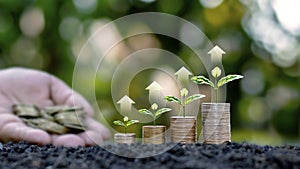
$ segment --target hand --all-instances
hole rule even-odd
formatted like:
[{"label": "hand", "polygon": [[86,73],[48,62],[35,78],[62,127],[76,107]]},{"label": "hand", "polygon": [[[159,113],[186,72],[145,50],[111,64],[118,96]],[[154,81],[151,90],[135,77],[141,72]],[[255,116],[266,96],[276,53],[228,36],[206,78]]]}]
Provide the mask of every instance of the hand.
[{"label": "hand", "polygon": [[[32,143],[41,145],[51,143],[57,146],[61,145],[66,146],[86,146],[104,143],[102,142],[110,137],[110,132],[104,126],[93,119],[92,117],[94,113],[93,110],[87,101],[80,95],[68,87],[64,82],[53,76],[44,72],[30,69],[20,68],[11,68],[0,71],[0,140],[5,142],[10,141],[19,141],[23,140]],[[23,123],[21,119],[12,113],[12,105],[17,103],[33,104],[42,107],[56,105],[68,105],[70,106],[75,105],[82,106],[87,113],[86,124],[87,122],[87,131],[77,134],[68,134],[58,135],[50,134],[42,130],[29,127]]]}]

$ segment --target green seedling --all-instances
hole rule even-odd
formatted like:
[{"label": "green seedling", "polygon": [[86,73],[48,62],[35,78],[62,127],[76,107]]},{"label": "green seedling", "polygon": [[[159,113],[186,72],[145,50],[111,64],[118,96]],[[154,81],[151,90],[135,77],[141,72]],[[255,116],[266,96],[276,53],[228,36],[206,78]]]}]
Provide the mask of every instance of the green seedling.
[{"label": "green seedling", "polygon": [[132,125],[136,123],[139,123],[139,120],[129,120],[127,116],[126,115],[123,119],[123,121],[117,120],[113,122],[115,125],[119,126],[123,126],[124,128],[124,133],[127,134],[127,128]]},{"label": "green seedling", "polygon": [[152,103],[150,110],[146,109],[141,109],[140,108],[139,113],[151,116],[153,119],[153,125],[156,125],[156,119],[160,117],[160,115],[161,115],[172,110],[173,109],[168,108],[164,108],[158,109],[158,106],[155,102],[153,105]]},{"label": "green seedling", "polygon": [[194,101],[205,97],[205,95],[201,94],[196,94],[189,96],[188,95],[188,90],[185,88],[184,88],[180,90],[180,93],[181,99],[177,97],[173,96],[165,96],[165,100],[166,100],[170,102],[175,102],[179,104],[182,108],[183,112],[183,117],[187,116],[186,115],[186,105],[187,105],[192,102]]},{"label": "green seedling", "polygon": [[195,76],[191,78],[192,81],[197,84],[205,84],[210,86],[214,89],[215,93],[216,104],[218,101],[218,89],[229,82],[239,79],[243,78],[243,76],[241,75],[231,74],[224,77],[222,77],[219,81],[218,79],[220,76],[222,72],[220,68],[219,67],[215,67],[211,72],[211,74],[214,78],[214,82],[210,81],[209,79],[204,76]]}]

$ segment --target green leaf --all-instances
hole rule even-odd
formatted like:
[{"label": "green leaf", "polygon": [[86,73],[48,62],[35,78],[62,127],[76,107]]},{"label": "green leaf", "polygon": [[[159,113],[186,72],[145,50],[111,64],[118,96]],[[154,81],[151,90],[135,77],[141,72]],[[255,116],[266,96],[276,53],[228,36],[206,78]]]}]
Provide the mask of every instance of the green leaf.
[{"label": "green leaf", "polygon": [[243,76],[239,75],[228,75],[222,78],[218,81],[218,86],[217,84],[218,88],[229,82],[231,82],[231,81],[243,78]]},{"label": "green leaf", "polygon": [[159,110],[155,112],[155,118],[156,118],[162,114],[168,112],[172,110],[173,109],[167,108],[161,108],[163,109],[159,109]]},{"label": "green leaf", "polygon": [[127,127],[133,124],[138,123],[139,123],[139,120],[129,120],[126,124]]},{"label": "green leaf", "polygon": [[200,99],[206,97],[205,95],[201,94],[197,94],[190,96],[185,100],[184,104],[186,105],[193,101],[198,100],[196,99]]},{"label": "green leaf", "polygon": [[153,117],[154,117],[153,113],[150,111],[146,109],[141,109],[137,111],[139,112],[139,113],[152,116]]},{"label": "green leaf", "polygon": [[203,76],[195,76],[191,78],[192,81],[197,84],[205,84],[210,86],[214,88],[215,88],[214,83],[212,82],[207,78]]},{"label": "green leaf", "polygon": [[176,102],[180,104],[181,105],[182,105],[182,101],[178,98],[174,96],[165,96],[165,100],[169,101],[170,102]]},{"label": "green leaf", "polygon": [[118,120],[117,120],[113,122],[114,124],[120,126],[124,126],[125,128],[125,125],[122,121]]}]

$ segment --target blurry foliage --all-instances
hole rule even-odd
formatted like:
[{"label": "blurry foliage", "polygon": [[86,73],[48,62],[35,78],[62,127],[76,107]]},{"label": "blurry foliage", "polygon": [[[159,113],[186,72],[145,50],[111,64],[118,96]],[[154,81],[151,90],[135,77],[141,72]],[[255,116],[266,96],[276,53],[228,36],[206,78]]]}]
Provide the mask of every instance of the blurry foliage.
[{"label": "blurry foliage", "polygon": [[[299,46],[296,51],[297,55],[296,60],[285,60],[284,56],[272,53],[266,44],[250,33],[256,32],[247,28],[247,17],[260,5],[257,1],[235,0],[226,0],[212,8],[207,7],[213,1],[203,0],[143,0],[72,0],[66,1],[52,0],[0,0],[0,65],[2,69],[13,66],[20,66],[45,70],[61,78],[70,85],[72,81],[72,73],[78,52],[74,52],[74,43],[83,36],[89,36],[89,30],[94,21],[107,18],[113,20],[132,13],[153,11],[173,14],[186,19],[200,27],[213,43],[217,44],[224,49],[227,53],[223,60],[223,64],[227,74],[232,73],[244,74],[245,78],[240,82],[227,86],[227,101],[231,103],[233,137],[233,141],[250,140],[257,143],[269,143],[276,144],[285,139],[299,139],[300,87],[300,75]],[[96,78],[96,98],[105,98],[98,104],[112,108],[104,113],[109,122],[121,118],[111,102],[110,85],[107,81]],[[193,60],[189,60],[189,56],[194,54],[177,41],[164,36],[156,36],[162,48],[176,53],[189,64],[196,64]],[[141,97],[141,92],[144,96],[146,91],[134,90],[137,86],[132,85],[130,89],[134,97]],[[275,140],[261,141],[266,137],[265,133],[276,135]],[[205,73],[200,62],[199,70],[193,70],[197,73]],[[260,29],[264,26],[259,22],[256,29]],[[299,36],[293,34],[293,38],[299,41]],[[273,22],[280,26],[277,20],[273,17]],[[276,62],[277,56],[282,62]],[[275,12],[269,9],[271,14]]]}]

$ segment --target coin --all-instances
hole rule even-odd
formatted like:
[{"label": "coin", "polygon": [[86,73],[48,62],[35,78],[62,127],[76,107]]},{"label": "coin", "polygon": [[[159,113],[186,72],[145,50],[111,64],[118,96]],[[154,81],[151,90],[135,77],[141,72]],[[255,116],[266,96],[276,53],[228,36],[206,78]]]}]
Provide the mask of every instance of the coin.
[{"label": "coin", "polygon": [[82,123],[83,119],[82,120],[83,116],[82,115],[78,115],[74,112],[61,112],[59,113],[58,113],[54,116],[56,121],[57,121],[62,124],[67,124],[65,123],[79,125]]},{"label": "coin", "polygon": [[45,119],[47,119],[53,121],[56,119],[45,111],[44,110],[40,110],[40,116]]},{"label": "coin", "polygon": [[150,125],[146,126],[143,126],[142,130],[143,136],[143,143],[146,144],[160,144],[165,143],[165,132],[166,128],[165,126],[157,125]]},{"label": "coin", "polygon": [[43,111],[44,110],[47,113],[52,115],[57,113],[60,112],[74,111],[83,110],[83,107],[78,106],[74,106],[60,105],[56,105],[54,106],[50,106],[44,107]]},{"label": "coin", "polygon": [[68,106],[64,105],[50,106],[41,109],[34,105],[20,104],[15,104],[12,108],[14,113],[20,117],[26,125],[34,128],[38,128],[46,131],[50,133],[60,134],[71,133],[76,133],[84,131],[85,125],[86,127],[85,120],[85,112],[83,111],[83,107],[75,106]]},{"label": "coin", "polygon": [[17,116],[30,118],[39,117],[40,113],[39,114],[39,109],[35,106],[34,105],[18,104],[14,104],[12,107],[14,114],[18,115]]},{"label": "coin", "polygon": [[81,132],[84,131],[84,130],[86,127],[82,125],[69,124],[67,123],[63,125],[68,128],[68,129],[73,131],[77,133],[77,132]]},{"label": "coin", "polygon": [[34,119],[24,119],[24,120],[28,125],[32,127],[41,129],[46,131],[50,133],[61,134],[63,134],[67,132],[67,128],[59,124],[46,119],[40,118],[36,118]]},{"label": "coin", "polygon": [[201,108],[202,110],[202,139],[204,143],[213,144],[221,144],[228,141],[231,141],[230,117],[230,104],[228,103],[203,103]]},{"label": "coin", "polygon": [[172,142],[189,143],[194,143],[196,140],[196,117],[192,116],[180,117],[182,116],[172,116],[171,119],[171,140]]},{"label": "coin", "polygon": [[114,139],[115,143],[120,144],[131,144],[136,142],[136,134],[134,133],[115,133],[114,135]]}]

